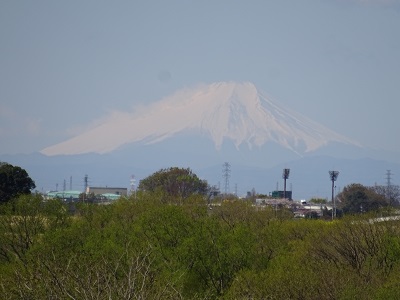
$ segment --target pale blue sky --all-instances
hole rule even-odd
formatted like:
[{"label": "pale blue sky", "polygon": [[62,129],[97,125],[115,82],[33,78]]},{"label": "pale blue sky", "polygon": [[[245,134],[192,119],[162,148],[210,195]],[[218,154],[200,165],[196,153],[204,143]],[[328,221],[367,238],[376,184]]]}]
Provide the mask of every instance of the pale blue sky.
[{"label": "pale blue sky", "polygon": [[218,81],[249,81],[281,103],[367,146],[400,152],[398,115],[400,111],[400,0],[315,0],[237,1],[231,0],[193,1],[28,1],[0,0],[0,154],[30,153],[62,141],[77,133],[95,120],[103,117],[113,110],[130,110],[136,105],[154,102],[181,88]]}]

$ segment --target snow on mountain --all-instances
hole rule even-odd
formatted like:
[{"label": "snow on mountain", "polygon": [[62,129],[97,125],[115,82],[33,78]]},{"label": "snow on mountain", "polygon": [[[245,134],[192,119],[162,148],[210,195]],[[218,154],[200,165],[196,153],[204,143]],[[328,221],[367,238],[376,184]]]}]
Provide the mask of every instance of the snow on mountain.
[{"label": "snow on mountain", "polygon": [[274,142],[297,153],[311,152],[331,142],[359,145],[349,139],[297,113],[278,105],[266,97],[251,83],[221,82],[189,89],[184,89],[149,106],[139,109],[132,113],[120,112],[114,112],[95,126],[68,140],[46,148],[40,152],[46,155],[68,155],[88,153],[109,153],[125,144],[138,143],[147,144],[156,143],[180,133],[193,132],[208,136],[212,139],[218,150],[226,139],[232,141],[236,147],[246,143],[250,149],[255,146],[261,146],[269,142]]}]

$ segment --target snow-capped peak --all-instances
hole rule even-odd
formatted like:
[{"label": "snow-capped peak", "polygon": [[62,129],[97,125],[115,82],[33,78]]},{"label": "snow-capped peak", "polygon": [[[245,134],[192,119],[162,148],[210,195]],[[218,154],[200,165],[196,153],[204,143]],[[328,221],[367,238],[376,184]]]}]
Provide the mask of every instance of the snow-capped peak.
[{"label": "snow-capped peak", "polygon": [[279,106],[266,97],[262,95],[252,83],[219,82],[190,89],[184,89],[149,106],[131,113],[121,112],[115,112],[105,119],[98,125],[70,139],[55,145],[46,148],[41,151],[45,155],[78,154],[93,152],[100,153],[110,152],[125,144],[134,143],[156,143],[182,132],[189,131],[197,131],[210,136],[218,150],[221,146],[224,140],[230,140],[238,147],[242,144],[246,144],[250,147],[259,146],[272,141],[296,152],[307,152],[312,151],[330,142],[338,142],[348,144],[356,144],[347,138],[297,113]]}]

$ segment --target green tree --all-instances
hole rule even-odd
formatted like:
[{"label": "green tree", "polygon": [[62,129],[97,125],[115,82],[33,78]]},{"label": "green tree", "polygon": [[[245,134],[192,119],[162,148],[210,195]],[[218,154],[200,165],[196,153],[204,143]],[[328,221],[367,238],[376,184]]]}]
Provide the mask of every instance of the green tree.
[{"label": "green tree", "polygon": [[194,194],[204,194],[207,192],[208,186],[207,182],[198,178],[198,176],[192,172],[189,168],[185,169],[185,168],[172,167],[167,169],[162,169],[156,172],[144,179],[140,181],[138,189],[142,191],[148,191],[152,192],[161,191],[167,196],[179,198],[179,200],[185,199]]},{"label": "green tree", "polygon": [[342,192],[337,196],[340,201],[340,206],[343,210],[344,213],[360,213],[372,211],[384,207],[388,205],[388,203],[383,195],[376,193],[373,188],[367,187],[360,184],[350,184],[344,188]]},{"label": "green tree", "polygon": [[[162,260],[156,239],[146,237],[143,226],[142,218],[157,209],[157,205],[143,201],[131,201],[124,199],[111,205],[95,205],[87,203],[79,203],[77,213],[66,226],[58,226],[57,230],[47,230],[49,215],[44,215],[47,210],[41,210],[38,214],[44,216],[40,234],[35,235],[35,239],[28,249],[22,253],[23,264],[16,259],[0,261],[0,289],[1,299],[181,299],[179,289],[175,287],[174,278],[169,271],[169,265]],[[181,226],[175,222],[176,214],[171,214],[163,220],[171,222],[164,227],[168,230],[173,226],[177,232]],[[170,240],[174,241],[175,235],[171,234],[165,241],[166,248]],[[183,207],[164,205],[165,209],[181,209]],[[54,202],[48,210],[58,210]],[[13,216],[10,220],[21,219],[22,224],[23,218]],[[170,253],[170,259],[176,257],[175,253]],[[158,236],[163,237],[163,231]],[[8,239],[10,234],[5,234]]]},{"label": "green tree", "polygon": [[57,200],[51,200],[44,203],[40,195],[35,194],[33,195],[22,195],[15,199],[1,206],[0,225],[0,262],[5,261],[10,262],[16,259],[26,264],[26,257],[25,255],[30,248],[39,241],[43,233],[49,230],[63,228],[69,226],[69,217],[67,212],[61,201]]},{"label": "green tree", "polygon": [[30,194],[32,189],[34,189],[36,186],[33,180],[31,179],[26,171],[20,167],[9,164],[8,163],[0,162],[0,203],[4,203],[17,196],[23,194]]},{"label": "green tree", "polygon": [[188,299],[200,298],[215,298],[222,297],[234,280],[237,272],[250,267],[255,258],[254,251],[255,237],[248,226],[243,222],[233,223],[224,221],[218,216],[213,215],[196,222],[190,237],[186,238],[181,249],[187,269],[183,290]]},{"label": "green tree", "polygon": [[400,187],[397,185],[381,186],[383,185],[376,185],[371,188],[378,194],[381,195],[387,199],[389,203],[390,206],[398,206],[400,203]]},{"label": "green tree", "polygon": [[[389,296],[392,292],[399,294],[398,281],[398,274],[400,258],[400,250],[398,232],[398,221],[387,221],[371,222],[370,215],[346,218],[336,222],[328,223],[310,237],[309,261],[314,273],[318,274],[321,289],[332,294],[330,299],[396,299],[399,297]],[[393,287],[390,292],[386,293],[386,288],[392,284],[391,280],[397,281],[397,287]],[[373,296],[379,289],[380,296]]]},{"label": "green tree", "polygon": [[327,202],[327,200],[322,198],[313,198],[308,202],[315,204],[326,204]]}]

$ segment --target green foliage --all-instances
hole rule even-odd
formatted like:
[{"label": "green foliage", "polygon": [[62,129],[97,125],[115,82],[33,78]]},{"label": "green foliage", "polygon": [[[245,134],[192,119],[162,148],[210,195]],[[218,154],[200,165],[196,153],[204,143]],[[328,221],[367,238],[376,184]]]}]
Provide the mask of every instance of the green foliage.
[{"label": "green foliage", "polygon": [[136,196],[129,199],[124,198],[111,205],[99,205],[80,203],[74,216],[69,215],[63,203],[58,201],[45,202],[37,195],[23,196],[2,206],[0,218],[0,291],[3,299],[217,299],[397,299],[400,294],[398,283],[400,279],[400,221],[371,221],[372,216],[353,217],[329,222],[318,220],[295,220],[282,210],[282,215],[270,208],[262,209],[244,201],[224,202],[210,210],[203,196],[197,194],[190,196],[180,206],[178,201],[165,202],[163,193],[138,192]]},{"label": "green foliage", "polygon": [[41,196],[37,195],[23,195],[18,198],[13,200],[2,206],[0,218],[0,261],[12,262],[16,260],[25,264],[27,260],[26,254],[32,246],[40,241],[43,234],[47,231],[69,226],[69,218],[67,214],[66,209],[61,202],[54,200],[47,202],[43,202]]},{"label": "green foliage", "polygon": [[194,194],[206,194],[208,187],[207,182],[198,178],[189,168],[185,169],[183,168],[173,167],[166,169],[162,169],[156,172],[144,179],[140,181],[138,189],[142,191],[157,192],[161,192],[171,200],[171,198],[180,200],[185,199]]},{"label": "green foliage", "polygon": [[213,297],[221,296],[230,286],[237,272],[249,266],[251,262],[251,246],[253,243],[253,236],[246,226],[239,224],[233,228],[226,224],[222,223],[215,217],[200,221],[192,232],[192,236],[185,241],[185,261],[189,267],[187,272],[187,276],[184,287],[185,294],[194,297],[196,293],[202,295],[213,295]]},{"label": "green foliage", "polygon": [[372,188],[366,187],[360,184],[352,184],[345,187],[342,192],[337,196],[340,201],[340,207],[342,208],[344,213],[349,213],[353,214],[358,213],[362,213],[377,210],[383,207],[387,207],[389,203],[388,203],[383,195],[379,194]]},{"label": "green foliage", "polygon": [[21,194],[30,194],[32,189],[36,188],[34,181],[29,177],[27,171],[17,166],[12,165],[7,163],[0,162],[0,204],[5,203]]},{"label": "green foliage", "polygon": [[316,204],[326,204],[327,202],[327,200],[322,198],[313,198],[308,202]]}]

